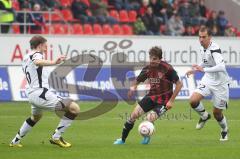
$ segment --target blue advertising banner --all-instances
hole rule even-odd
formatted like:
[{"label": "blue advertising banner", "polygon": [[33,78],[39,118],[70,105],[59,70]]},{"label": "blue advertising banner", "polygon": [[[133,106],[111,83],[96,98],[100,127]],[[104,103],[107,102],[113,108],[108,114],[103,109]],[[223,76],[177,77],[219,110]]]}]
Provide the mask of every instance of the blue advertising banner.
[{"label": "blue advertising banner", "polygon": [[[239,99],[240,97],[240,73],[239,75],[240,71],[240,68],[236,67],[228,67],[227,70],[228,73],[230,78],[229,89],[230,87],[229,92],[229,98],[232,99]],[[199,72],[195,74],[195,80],[196,86],[200,81],[201,79],[204,74]]]},{"label": "blue advertising banner", "polygon": [[227,68],[227,71],[231,80],[230,85],[230,98],[235,99],[240,99],[240,68]]},{"label": "blue advertising banner", "polygon": [[106,67],[100,68],[92,68],[80,67],[82,68],[77,68],[74,70],[76,86],[77,88],[78,98],[81,100],[114,100],[121,99],[119,100],[127,99],[127,93],[129,89],[130,85],[130,82],[128,78],[127,79],[127,74],[129,74],[129,69],[125,67],[115,68]]},{"label": "blue advertising banner", "polygon": [[8,101],[12,100],[11,88],[10,85],[9,78],[7,70],[8,69],[4,67],[0,67],[0,101]]}]

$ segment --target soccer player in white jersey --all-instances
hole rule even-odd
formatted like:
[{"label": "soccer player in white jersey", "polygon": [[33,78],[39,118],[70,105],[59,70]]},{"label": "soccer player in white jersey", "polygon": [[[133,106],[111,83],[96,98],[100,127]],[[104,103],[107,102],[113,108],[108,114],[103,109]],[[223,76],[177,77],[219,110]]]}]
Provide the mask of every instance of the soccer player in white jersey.
[{"label": "soccer player in white jersey", "polygon": [[195,73],[197,71],[204,72],[204,75],[200,83],[197,88],[191,96],[190,99],[190,104],[193,109],[200,115],[200,119],[196,126],[196,129],[200,129],[203,128],[207,120],[211,118],[210,114],[206,111],[201,101],[206,96],[212,95],[213,106],[214,106],[213,110],[213,114],[218,123],[221,128],[221,134],[220,141],[224,141],[228,140],[228,127],[226,118],[223,114],[223,110],[227,108],[229,97],[229,90],[228,85],[229,77],[226,70],[224,60],[221,51],[219,47],[216,43],[211,40],[211,33],[208,28],[202,26],[199,31],[199,40],[202,47],[200,51],[202,59],[202,62],[198,65],[193,65],[192,70],[190,70],[185,74],[188,76]]},{"label": "soccer player in white jersey", "polygon": [[63,140],[62,136],[61,136],[64,132],[71,124],[80,111],[80,109],[78,105],[70,99],[64,99],[56,95],[49,90],[49,86],[47,73],[44,71],[43,66],[50,66],[54,65],[59,64],[65,60],[65,56],[59,56],[56,61],[51,61],[43,59],[43,53],[47,51],[47,41],[44,37],[36,35],[32,37],[30,41],[30,45],[32,50],[29,54],[25,55],[22,65],[22,68],[28,82],[28,86],[27,90],[29,101],[31,105],[32,111],[31,117],[28,118],[23,124],[16,135],[13,139],[10,144],[11,147],[22,147],[20,141],[32,128],[37,122],[41,119],[43,110],[58,111],[64,111],[65,113],[61,119],[55,131],[50,139],[50,143],[57,145],[61,147],[70,147],[71,144]]}]

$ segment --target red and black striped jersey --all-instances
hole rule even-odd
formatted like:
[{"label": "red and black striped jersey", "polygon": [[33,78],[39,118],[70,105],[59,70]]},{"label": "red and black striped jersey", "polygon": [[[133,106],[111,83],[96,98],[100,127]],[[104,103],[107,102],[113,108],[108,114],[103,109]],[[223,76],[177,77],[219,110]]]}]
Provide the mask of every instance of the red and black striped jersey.
[{"label": "red and black striped jersey", "polygon": [[173,92],[173,84],[177,82],[179,79],[179,75],[178,77],[177,73],[171,65],[164,61],[161,61],[159,65],[155,67],[151,67],[150,64],[143,68],[141,72],[137,78],[137,82],[143,82],[147,79],[150,84],[150,90],[147,96],[150,96],[153,101],[163,105],[165,105],[171,97]]}]

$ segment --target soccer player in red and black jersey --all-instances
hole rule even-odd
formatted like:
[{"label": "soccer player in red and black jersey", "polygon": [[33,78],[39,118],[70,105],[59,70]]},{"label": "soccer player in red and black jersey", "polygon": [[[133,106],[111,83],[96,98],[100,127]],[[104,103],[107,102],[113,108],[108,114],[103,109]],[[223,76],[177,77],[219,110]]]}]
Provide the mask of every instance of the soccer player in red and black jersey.
[{"label": "soccer player in red and black jersey", "polygon": [[[122,131],[122,137],[114,142],[114,144],[124,144],[128,135],[130,131],[133,128],[135,120],[145,113],[151,111],[147,116],[147,121],[153,122],[159,118],[160,116],[173,107],[174,101],[182,87],[182,83],[179,79],[177,73],[171,65],[166,62],[161,60],[162,58],[162,49],[158,47],[152,47],[149,52],[150,60],[150,64],[143,68],[140,74],[136,79],[134,83],[131,87],[128,93],[128,97],[131,98],[136,90],[138,85],[146,80],[148,80],[150,84],[150,90],[148,94],[140,101],[138,103],[131,114],[129,119],[125,122],[124,127]],[[150,137],[144,137],[142,144],[148,144],[150,140]],[[176,86],[173,91],[173,87],[174,83]]]}]

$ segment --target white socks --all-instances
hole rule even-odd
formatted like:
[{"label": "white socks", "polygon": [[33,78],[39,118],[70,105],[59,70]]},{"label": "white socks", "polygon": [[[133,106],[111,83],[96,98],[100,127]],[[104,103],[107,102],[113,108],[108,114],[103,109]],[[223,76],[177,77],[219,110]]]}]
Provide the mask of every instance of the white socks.
[{"label": "white socks", "polygon": [[224,115],[223,118],[221,121],[218,121],[219,125],[220,125],[221,129],[223,132],[227,132],[228,131],[228,127],[227,123],[226,118]]},{"label": "white socks", "polygon": [[62,134],[62,132],[63,134],[65,130],[70,126],[73,121],[73,120],[70,119],[64,116],[63,117],[60,121],[58,125],[56,130],[55,131],[55,132],[52,136],[53,140],[54,138],[55,140],[60,138]]},{"label": "white socks", "polygon": [[35,122],[30,119],[32,118],[28,118],[23,124],[18,132],[12,141],[13,144],[18,144],[23,137],[30,131],[35,124]]},{"label": "white socks", "polygon": [[204,107],[202,103],[200,102],[198,106],[195,108],[194,109],[200,116],[204,121],[205,118],[206,120],[208,116],[208,112],[206,112]]}]

